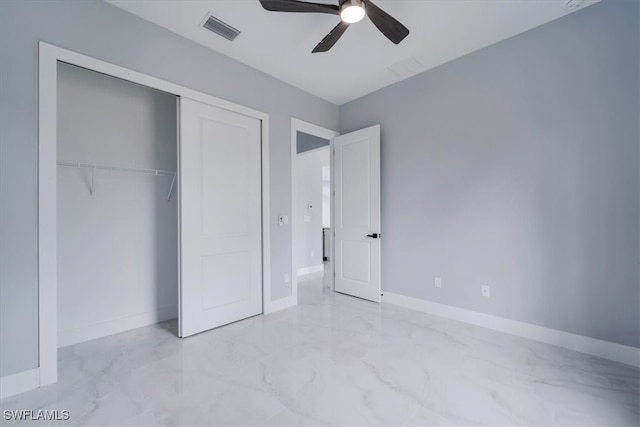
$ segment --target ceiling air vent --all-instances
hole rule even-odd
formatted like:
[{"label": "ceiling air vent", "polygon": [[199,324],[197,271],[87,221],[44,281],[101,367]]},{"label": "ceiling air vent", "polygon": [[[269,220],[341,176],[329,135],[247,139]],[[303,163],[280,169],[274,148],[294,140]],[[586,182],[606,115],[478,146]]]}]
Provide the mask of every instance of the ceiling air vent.
[{"label": "ceiling air vent", "polygon": [[224,22],[209,14],[205,19],[202,24],[204,28],[232,42],[240,33],[240,31],[231,26]]}]

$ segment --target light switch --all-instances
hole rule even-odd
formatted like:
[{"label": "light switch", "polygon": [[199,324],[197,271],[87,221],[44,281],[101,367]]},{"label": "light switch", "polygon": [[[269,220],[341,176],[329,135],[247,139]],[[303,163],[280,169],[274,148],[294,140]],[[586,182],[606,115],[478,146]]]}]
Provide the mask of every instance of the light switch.
[{"label": "light switch", "polygon": [[303,219],[304,219],[304,222],[311,222],[311,217],[309,215],[305,215]]}]

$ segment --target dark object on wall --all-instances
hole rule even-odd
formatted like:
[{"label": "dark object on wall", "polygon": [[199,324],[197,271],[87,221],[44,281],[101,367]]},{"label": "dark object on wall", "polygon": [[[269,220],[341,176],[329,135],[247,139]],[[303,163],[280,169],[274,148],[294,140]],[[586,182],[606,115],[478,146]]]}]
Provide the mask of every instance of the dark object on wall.
[{"label": "dark object on wall", "polygon": [[329,261],[330,249],[330,233],[331,229],[329,228],[323,228],[322,231],[322,239],[323,243],[322,250],[322,256],[323,262]]}]

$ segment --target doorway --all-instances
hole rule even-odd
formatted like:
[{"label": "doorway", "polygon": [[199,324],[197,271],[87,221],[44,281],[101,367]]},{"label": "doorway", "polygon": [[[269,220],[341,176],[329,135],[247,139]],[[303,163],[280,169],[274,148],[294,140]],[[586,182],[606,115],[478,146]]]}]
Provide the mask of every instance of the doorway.
[{"label": "doorway", "polygon": [[332,217],[332,159],[331,152],[333,139],[339,133],[296,119],[292,119],[291,158],[292,166],[292,278],[293,293],[297,302],[298,286],[310,278],[318,279],[322,275],[323,289],[333,290]]}]

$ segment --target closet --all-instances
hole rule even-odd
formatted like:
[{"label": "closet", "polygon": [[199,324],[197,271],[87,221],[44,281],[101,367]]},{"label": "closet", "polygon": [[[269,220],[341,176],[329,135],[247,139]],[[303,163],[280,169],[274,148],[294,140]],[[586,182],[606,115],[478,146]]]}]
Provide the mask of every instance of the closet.
[{"label": "closet", "polygon": [[263,313],[263,210],[265,205],[263,175],[263,114],[227,103],[230,109],[175,95],[68,64],[57,62],[56,198],[58,347],[69,345],[178,317],[178,336],[184,337]]},{"label": "closet", "polygon": [[176,178],[177,166],[177,96],[71,65],[58,62],[57,93],[57,248],[58,282],[58,343],[59,347],[178,317],[178,231]]}]

